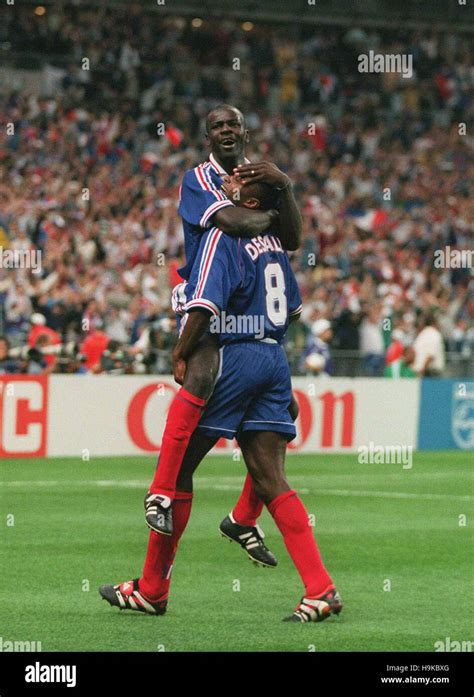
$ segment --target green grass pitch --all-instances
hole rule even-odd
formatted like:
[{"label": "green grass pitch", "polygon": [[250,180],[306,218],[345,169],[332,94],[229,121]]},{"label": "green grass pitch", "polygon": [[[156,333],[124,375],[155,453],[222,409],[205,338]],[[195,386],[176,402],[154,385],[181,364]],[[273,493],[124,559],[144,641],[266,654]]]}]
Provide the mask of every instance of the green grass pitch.
[{"label": "green grass pitch", "polygon": [[302,594],[302,586],[271,518],[265,510],[260,521],[266,533],[266,541],[279,560],[277,569],[256,568],[237,545],[221,538],[216,528],[236,500],[243,481],[244,465],[226,456],[207,457],[196,475],[194,509],[175,562],[168,613],[160,618],[111,608],[97,593],[99,584],[127,580],[141,573],[148,531],[144,523],[142,501],[154,467],[154,457],[31,460],[1,461],[2,548],[4,553],[0,609],[2,641],[41,641],[43,651],[432,651],[437,640],[472,641],[473,618],[468,613],[472,572],[472,453],[415,453],[411,471],[398,465],[358,465],[357,455],[289,455],[287,465],[288,481],[300,492],[308,510],[316,518],[315,531],[325,561],[346,604],[342,615],[320,624],[288,625],[280,620],[291,611]]}]

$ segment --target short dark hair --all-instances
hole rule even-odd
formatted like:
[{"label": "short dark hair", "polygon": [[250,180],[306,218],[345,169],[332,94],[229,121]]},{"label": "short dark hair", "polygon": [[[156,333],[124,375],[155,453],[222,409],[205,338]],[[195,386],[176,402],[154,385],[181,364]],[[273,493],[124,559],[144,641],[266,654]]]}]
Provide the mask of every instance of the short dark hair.
[{"label": "short dark hair", "polygon": [[430,310],[425,314],[424,319],[424,326],[433,326],[437,324],[437,315],[435,311],[434,310]]},{"label": "short dark hair", "polygon": [[245,118],[244,114],[236,107],[232,105],[223,103],[213,108],[207,113],[206,120],[206,130],[209,131],[209,119],[211,115],[216,111],[220,109],[229,109],[237,112],[240,116],[242,120],[242,124],[244,128],[246,127]]},{"label": "short dark hair", "polygon": [[110,339],[107,345],[107,350],[110,352],[115,352],[119,350],[121,346],[120,342],[114,339]]},{"label": "short dark hair", "polygon": [[257,198],[260,202],[262,209],[267,210],[277,208],[279,200],[279,191],[264,182],[250,182],[242,187],[246,199],[252,197]]}]

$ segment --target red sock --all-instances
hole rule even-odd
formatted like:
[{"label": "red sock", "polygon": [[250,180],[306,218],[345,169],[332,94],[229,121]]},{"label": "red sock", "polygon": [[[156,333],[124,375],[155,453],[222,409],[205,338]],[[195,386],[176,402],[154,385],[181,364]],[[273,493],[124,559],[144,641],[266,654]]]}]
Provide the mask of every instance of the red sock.
[{"label": "red sock", "polygon": [[177,491],[173,504],[173,534],[169,536],[162,535],[152,531],[150,533],[146,557],[142,577],[139,581],[139,591],[149,600],[153,602],[167,598],[171,581],[171,572],[179,541],[186,527],[191,511],[193,493]]},{"label": "red sock", "polygon": [[249,474],[247,473],[243,489],[239,499],[232,512],[232,517],[238,524],[248,526],[255,526],[257,519],[260,515],[264,505],[262,501],[257,495],[255,491],[253,481]]},{"label": "red sock", "polygon": [[302,502],[296,492],[292,490],[281,494],[268,504],[268,509],[272,516],[283,537],[287,549],[299,573],[305,587],[305,597],[317,597],[334,586],[321,558],[309,521],[307,512]]},{"label": "red sock", "polygon": [[150,489],[151,493],[164,495],[174,499],[177,477],[188,445],[192,434],[199,423],[206,401],[193,395],[182,387],[176,395],[171,404],[169,409],[156,470]]}]

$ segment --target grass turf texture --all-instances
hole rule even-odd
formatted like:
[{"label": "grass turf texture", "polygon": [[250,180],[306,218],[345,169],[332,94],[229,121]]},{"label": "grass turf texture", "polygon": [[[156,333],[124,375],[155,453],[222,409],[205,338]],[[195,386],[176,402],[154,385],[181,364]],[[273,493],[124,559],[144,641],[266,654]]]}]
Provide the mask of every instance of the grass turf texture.
[{"label": "grass turf texture", "polygon": [[[468,612],[472,573],[471,492],[472,479],[470,453],[415,453],[413,469],[404,471],[400,465],[359,465],[356,455],[289,455],[286,469],[291,484],[300,491],[309,513],[316,516],[315,532],[326,563],[346,604],[342,615],[319,624],[285,624],[280,620],[291,612],[303,589],[274,523],[265,509],[261,519],[267,542],[280,561],[276,569],[256,568],[238,546],[221,538],[216,529],[237,498],[243,481],[243,464],[222,456],[207,457],[196,476],[193,513],[176,558],[168,613],[160,618],[109,607],[96,592],[101,583],[120,582],[140,575],[148,535],[143,516],[142,500],[152,473],[154,458],[100,458],[85,462],[78,459],[26,460],[2,460],[2,548],[8,559],[2,563],[1,635],[4,641],[42,641],[42,651],[433,651],[436,640],[472,640],[472,617]],[[459,525],[459,515],[467,515],[467,526]],[[6,525],[7,515],[14,514],[14,526]]]}]

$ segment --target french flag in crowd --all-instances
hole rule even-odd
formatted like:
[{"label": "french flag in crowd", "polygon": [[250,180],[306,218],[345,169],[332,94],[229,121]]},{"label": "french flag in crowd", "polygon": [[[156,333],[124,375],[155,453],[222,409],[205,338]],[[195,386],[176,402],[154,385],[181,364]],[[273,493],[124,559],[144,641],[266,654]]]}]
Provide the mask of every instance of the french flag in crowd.
[{"label": "french flag in crowd", "polygon": [[366,231],[374,231],[388,220],[388,213],[382,209],[372,209],[360,214],[356,214],[352,216],[355,224],[359,229]]}]

